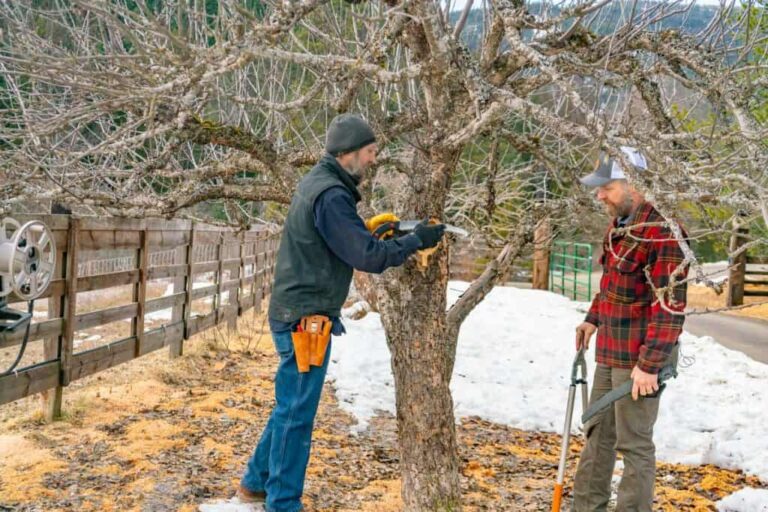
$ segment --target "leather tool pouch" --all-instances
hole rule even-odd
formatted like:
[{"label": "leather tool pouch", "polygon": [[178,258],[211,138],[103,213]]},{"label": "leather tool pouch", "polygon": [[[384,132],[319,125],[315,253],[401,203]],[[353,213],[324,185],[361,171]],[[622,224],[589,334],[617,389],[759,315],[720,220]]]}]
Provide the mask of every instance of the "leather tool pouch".
[{"label": "leather tool pouch", "polygon": [[313,315],[302,318],[296,332],[292,332],[292,337],[298,369],[299,373],[304,373],[309,372],[311,366],[323,366],[327,350],[331,335],[332,321],[327,317],[322,315]]}]

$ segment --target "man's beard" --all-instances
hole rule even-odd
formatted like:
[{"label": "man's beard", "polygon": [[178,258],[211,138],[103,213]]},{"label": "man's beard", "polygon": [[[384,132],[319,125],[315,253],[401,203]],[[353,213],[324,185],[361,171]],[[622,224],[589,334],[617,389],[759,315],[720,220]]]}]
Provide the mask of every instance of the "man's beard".
[{"label": "man's beard", "polygon": [[627,194],[622,201],[618,204],[606,203],[606,207],[610,215],[616,217],[621,218],[629,216],[632,212],[634,204],[631,195]]},{"label": "man's beard", "polygon": [[355,157],[352,161],[349,169],[347,169],[348,173],[358,182],[362,181],[365,173],[366,168],[360,164],[359,157]]}]

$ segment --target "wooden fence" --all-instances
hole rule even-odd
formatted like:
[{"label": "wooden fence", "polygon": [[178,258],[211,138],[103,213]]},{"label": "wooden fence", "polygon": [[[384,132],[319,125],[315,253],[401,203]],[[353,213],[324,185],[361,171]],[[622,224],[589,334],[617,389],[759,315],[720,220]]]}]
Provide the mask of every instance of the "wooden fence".
[{"label": "wooden fence", "polygon": [[[84,261],[78,262],[78,276],[86,276],[116,272],[134,269],[137,264],[135,255],[123,256],[116,256],[96,258],[87,258],[83,255]],[[169,249],[171,250],[159,251],[150,253],[148,263],[150,267],[159,266],[174,265],[177,258],[177,249]],[[215,246],[197,248],[200,249],[206,249],[210,252],[214,252],[210,249],[215,249]],[[215,255],[206,259],[208,260],[215,259]],[[203,251],[197,250],[196,254]]]},{"label": "wooden fence", "polygon": [[[184,339],[223,322],[233,325],[240,314],[252,307],[260,309],[263,298],[269,293],[279,233],[263,228],[244,232],[186,221],[87,218],[79,219],[64,215],[24,216],[15,216],[18,221],[41,220],[53,231],[58,254],[54,279],[40,300],[48,299],[48,318],[31,324],[29,341],[43,340],[43,361],[0,378],[0,405],[37,393],[45,392],[45,412],[49,419],[60,415],[62,389],[72,382],[168,346],[173,357],[182,355]],[[76,332],[108,324],[117,321],[131,322],[130,336],[89,350],[75,351]],[[127,286],[132,288],[131,303],[81,313],[77,312],[78,297],[87,292]],[[130,260],[130,267],[115,271],[117,263],[104,263],[102,267],[83,268],[79,254],[86,252],[91,256],[100,252],[111,255],[113,260],[116,251],[129,254],[118,264],[126,266]],[[157,329],[145,330],[145,314],[171,309],[170,320]],[[147,287],[150,282],[161,279],[172,282],[172,293],[148,300]],[[19,346],[25,333],[19,332],[0,339],[0,349]],[[202,299],[211,301],[211,311],[204,314],[193,313],[193,303]],[[208,283],[195,282],[198,276],[206,276]],[[97,275],[80,275],[81,270],[93,271]]]},{"label": "wooden fence", "polygon": [[[744,297],[768,297],[768,258],[761,258],[749,255],[747,251],[741,251],[729,264],[730,268],[728,280],[728,290],[726,302],[728,307],[744,305]],[[729,252],[735,252],[747,242],[748,228],[737,225],[731,238]]]}]

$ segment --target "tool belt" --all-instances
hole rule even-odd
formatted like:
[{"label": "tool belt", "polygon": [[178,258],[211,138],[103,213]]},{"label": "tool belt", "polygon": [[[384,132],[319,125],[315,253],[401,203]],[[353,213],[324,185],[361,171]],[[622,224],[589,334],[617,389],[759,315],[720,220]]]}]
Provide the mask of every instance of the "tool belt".
[{"label": "tool belt", "polygon": [[331,335],[332,322],[327,316],[319,315],[312,315],[301,318],[296,331],[291,333],[299,373],[304,373],[309,372],[311,366],[323,366]]}]

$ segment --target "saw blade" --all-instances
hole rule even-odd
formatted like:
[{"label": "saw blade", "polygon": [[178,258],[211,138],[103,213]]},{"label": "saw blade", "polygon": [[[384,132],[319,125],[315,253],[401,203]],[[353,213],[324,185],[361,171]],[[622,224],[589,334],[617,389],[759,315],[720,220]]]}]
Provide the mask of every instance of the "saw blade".
[{"label": "saw blade", "polygon": [[[399,226],[399,231],[413,231],[417,225],[421,223],[421,221],[411,220],[405,221],[400,221]],[[463,237],[469,237],[469,232],[459,227],[449,224],[445,224],[447,232]]]}]

